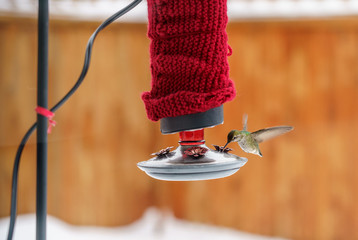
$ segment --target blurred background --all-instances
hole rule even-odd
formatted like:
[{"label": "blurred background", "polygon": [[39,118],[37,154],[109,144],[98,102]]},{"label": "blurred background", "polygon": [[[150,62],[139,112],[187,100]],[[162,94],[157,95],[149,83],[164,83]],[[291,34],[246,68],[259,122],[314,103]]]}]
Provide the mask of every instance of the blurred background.
[{"label": "blurred background", "polygon": [[[295,239],[358,239],[358,173],[358,158],[355,152],[358,144],[358,1],[352,0],[254,0],[248,1],[228,0],[229,23],[227,29],[233,55],[229,57],[230,75],[236,84],[237,94],[235,100],[224,105],[225,124],[205,131],[207,145],[225,145],[227,133],[232,129],[241,129],[242,113],[248,113],[248,131],[276,125],[291,125],[295,127],[293,132],[261,144],[262,158],[244,153],[236,144],[229,145],[234,154],[249,158],[248,163],[233,176],[216,180],[193,182],[165,182],[152,179],[136,167],[137,162],[149,159],[150,154],[168,146],[177,146],[178,135],[161,135],[158,123],[149,121],[140,97],[142,92],[150,90],[149,45],[145,2],[101,33],[94,44],[91,66],[83,84],[75,94],[56,114],[57,125],[49,136],[48,175],[48,214],[75,225],[122,226],[139,219],[148,208],[153,206],[166,211],[172,211],[177,218],[231,228],[251,233]],[[0,218],[10,214],[10,192],[13,163],[17,147],[23,135],[36,119],[37,53],[37,0],[0,0]],[[90,36],[102,20],[130,2],[125,0],[51,0],[50,4],[49,89],[49,106],[53,106],[72,86],[79,76],[83,63],[86,44]],[[32,136],[23,153],[19,176],[18,214],[34,213],[36,202],[36,138]]]}]

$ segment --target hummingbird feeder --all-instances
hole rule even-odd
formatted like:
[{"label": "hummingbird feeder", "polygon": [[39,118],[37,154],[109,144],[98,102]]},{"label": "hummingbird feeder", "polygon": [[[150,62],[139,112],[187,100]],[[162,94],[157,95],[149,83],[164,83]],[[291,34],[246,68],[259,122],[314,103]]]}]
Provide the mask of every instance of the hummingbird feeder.
[{"label": "hummingbird feeder", "polygon": [[228,176],[234,173],[246,163],[247,159],[222,151],[226,148],[216,147],[216,151],[205,146],[204,135],[204,128],[212,127],[223,123],[223,103],[232,100],[236,94],[233,81],[229,79],[229,67],[227,57],[232,51],[229,45],[226,30],[227,20],[227,0],[196,1],[190,2],[179,0],[148,0],[148,35],[151,40],[150,51],[151,60],[152,88],[150,92],[145,92],[142,96],[149,120],[160,121],[162,134],[180,133],[179,147],[172,152],[167,148],[159,152],[151,159],[138,163],[138,167],[152,177],[157,179],[182,181],[189,180],[202,180],[219,178]]},{"label": "hummingbird feeder", "polygon": [[[138,167],[152,177],[159,180],[176,181],[183,181],[206,180],[227,177],[237,172],[247,161],[247,159],[228,153],[228,149],[221,147],[215,146],[215,150],[210,149],[205,145],[204,134],[204,127],[210,127],[222,123],[223,117],[223,106],[215,108],[203,113],[192,114],[175,117],[165,118],[161,120],[161,128],[162,132],[169,133],[179,132],[179,145],[175,150],[170,151],[171,147],[166,148],[154,154],[155,156],[147,161],[139,162]],[[191,128],[198,130],[184,130]]]},{"label": "hummingbird feeder", "polygon": [[138,167],[151,177],[161,180],[174,181],[183,181],[206,180],[227,177],[237,172],[247,161],[247,159],[228,153],[210,149],[205,145],[204,134],[204,129],[193,131],[184,131],[179,133],[180,138],[179,147],[173,151],[163,155],[159,155],[148,160],[138,163]]}]

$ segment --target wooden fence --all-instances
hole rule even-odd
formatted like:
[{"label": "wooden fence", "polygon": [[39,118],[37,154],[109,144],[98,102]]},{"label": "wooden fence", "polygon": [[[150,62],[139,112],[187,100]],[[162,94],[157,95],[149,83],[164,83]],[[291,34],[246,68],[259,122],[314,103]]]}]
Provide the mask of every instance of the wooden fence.
[{"label": "wooden fence", "polygon": [[[224,144],[227,132],[234,128],[241,128],[241,119],[243,112],[249,115],[248,128],[252,130],[275,125],[288,124],[296,127],[293,132],[262,144],[263,158],[245,154],[235,145],[231,145],[236,154],[249,158],[248,163],[236,174],[225,179],[195,182],[164,182],[151,179],[136,167],[137,162],[148,159],[151,153],[167,146],[175,146],[178,139],[177,135],[161,135],[158,124],[147,120],[140,93],[150,89],[149,54],[145,24],[115,24],[99,35],[94,46],[92,63],[87,78],[73,98],[56,113],[55,119],[58,123],[49,137],[48,194],[48,213],[73,224],[121,225],[137,220],[148,206],[171,209],[180,218],[235,228],[240,230],[295,239],[358,239],[358,173],[358,158],[355,151],[358,145],[358,18],[313,21],[251,22],[231,23],[228,27],[229,41],[234,53],[229,59],[231,78],[235,81],[238,94],[235,100],[225,105],[225,124],[206,130],[206,144]],[[9,216],[12,166],[17,145],[28,127],[35,121],[36,93],[36,21],[32,19],[0,18],[0,216]],[[79,22],[53,21],[50,25],[50,86],[49,93],[51,106],[63,96],[76,80],[82,67],[86,42],[98,24]],[[19,213],[35,212],[35,188],[36,176],[35,137],[32,137],[24,151],[19,174]]]}]

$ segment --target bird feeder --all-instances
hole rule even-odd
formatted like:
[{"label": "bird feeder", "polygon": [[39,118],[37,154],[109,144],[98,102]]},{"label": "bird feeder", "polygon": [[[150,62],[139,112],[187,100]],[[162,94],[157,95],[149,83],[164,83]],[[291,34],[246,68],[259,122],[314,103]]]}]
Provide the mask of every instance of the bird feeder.
[{"label": "bird feeder", "polygon": [[174,181],[183,181],[206,180],[227,177],[237,172],[247,161],[247,159],[228,153],[231,149],[215,146],[215,150],[208,148],[205,143],[204,136],[204,128],[212,127],[223,123],[223,105],[201,113],[191,114],[174,117],[170,117],[161,119],[161,132],[165,134],[179,132],[179,145],[174,151],[170,151],[172,147],[167,147],[152,155],[156,156],[146,161],[140,162],[137,164],[140,169],[146,172],[149,176],[159,180]]},{"label": "bird feeder", "polygon": [[179,133],[180,139],[178,148],[171,152],[166,148],[158,152],[156,156],[146,161],[138,163],[138,167],[152,177],[163,180],[201,180],[225,177],[234,173],[245,164],[247,160],[226,152],[219,147],[214,150],[210,149],[205,145],[204,136],[204,128],[212,127],[223,123],[223,104],[233,99],[236,93],[233,81],[229,79],[229,67],[227,58],[232,52],[228,44],[226,29],[228,19],[227,14],[227,0],[196,1],[190,2],[180,0],[148,0],[148,35],[151,40],[150,50],[151,62],[152,84],[151,91],[143,93],[142,98],[144,102],[149,120],[160,121],[162,134]]},{"label": "bird feeder", "polygon": [[228,153],[224,150],[218,147],[214,150],[210,149],[205,145],[204,134],[204,129],[192,131],[183,131],[179,133],[180,138],[178,147],[174,151],[170,152],[170,147],[162,150],[155,154],[156,156],[147,161],[138,163],[138,167],[152,177],[159,180],[176,181],[206,180],[226,177],[235,173],[247,162],[247,158],[242,158],[232,154]]}]

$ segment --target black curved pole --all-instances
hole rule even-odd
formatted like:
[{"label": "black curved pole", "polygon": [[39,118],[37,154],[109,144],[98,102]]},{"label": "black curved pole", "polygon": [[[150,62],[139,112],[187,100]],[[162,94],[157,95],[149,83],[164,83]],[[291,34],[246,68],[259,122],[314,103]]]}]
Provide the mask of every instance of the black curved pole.
[{"label": "black curved pole", "polygon": [[[37,114],[37,180],[36,184],[37,188],[36,193],[36,240],[42,240],[46,239],[46,226],[47,204],[47,129],[48,119],[44,116]],[[39,0],[38,21],[38,70],[37,101],[37,105],[44,108],[48,109],[48,40],[49,18],[49,11],[48,0]]]},{"label": "black curved pole", "polygon": [[[47,106],[47,95],[48,63],[47,56],[48,49],[48,0],[44,3],[40,0],[39,9],[39,30],[39,53],[39,73],[39,80],[41,74],[41,87],[38,88],[47,90],[38,92],[41,94],[41,99],[45,104],[38,104],[41,106]],[[87,73],[90,63],[91,53],[94,41],[99,32],[101,31],[114,21],[128,12],[140,3],[143,0],[134,0],[131,3],[105,20],[95,31],[89,39],[86,50],[84,64],[80,75],[73,87],[67,92],[65,96],[50,109],[51,112],[56,112],[76,91],[82,83]],[[38,174],[37,182],[39,186],[37,193],[38,198],[37,203],[37,239],[46,239],[46,218],[47,206],[46,202],[47,176],[47,160],[43,162],[43,156],[47,157],[47,143],[45,148],[41,145],[39,153],[43,152],[43,148],[46,150],[45,154],[38,154],[41,156],[38,167],[37,172],[40,176]],[[35,122],[26,133],[22,139],[16,153],[13,169],[11,195],[10,221],[7,240],[12,240],[13,237],[17,210],[17,191],[18,173],[22,152],[30,136],[38,126],[38,122]],[[41,133],[44,134],[44,132],[43,127],[42,128]],[[44,102],[42,96],[46,96]],[[46,80],[44,85],[42,80]],[[42,119],[44,117],[38,116]],[[47,141],[47,134],[46,136],[46,143]],[[45,135],[41,135],[42,138]],[[42,122],[43,125],[46,123]]]}]

